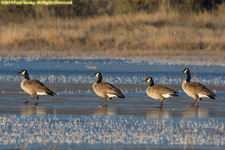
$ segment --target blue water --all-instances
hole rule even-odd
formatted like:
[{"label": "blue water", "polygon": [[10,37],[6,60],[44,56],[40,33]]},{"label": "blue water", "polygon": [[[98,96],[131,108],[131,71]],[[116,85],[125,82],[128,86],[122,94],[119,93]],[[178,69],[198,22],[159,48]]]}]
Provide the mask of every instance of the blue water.
[{"label": "blue water", "polygon": [[63,82],[78,83],[92,83],[96,80],[93,76],[95,72],[100,71],[103,75],[104,81],[113,83],[128,84],[141,84],[145,78],[149,76],[153,77],[154,81],[160,84],[181,84],[186,77],[186,75],[180,72],[187,67],[191,70],[192,76],[192,81],[196,81],[204,84],[225,85],[225,66],[206,66],[182,64],[175,64],[171,65],[165,64],[149,61],[134,61],[130,59],[123,59],[125,60],[117,59],[65,59],[47,58],[33,59],[25,57],[19,58],[15,58],[12,60],[7,57],[3,57],[0,63],[0,73],[1,71],[0,81],[23,81],[23,76],[15,74],[22,69],[27,69],[28,72],[31,78],[37,79],[43,82],[59,83]]}]

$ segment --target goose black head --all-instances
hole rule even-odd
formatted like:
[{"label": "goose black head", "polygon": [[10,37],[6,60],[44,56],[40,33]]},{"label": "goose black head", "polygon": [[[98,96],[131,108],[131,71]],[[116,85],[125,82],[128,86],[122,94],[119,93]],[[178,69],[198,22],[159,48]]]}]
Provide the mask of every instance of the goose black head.
[{"label": "goose black head", "polygon": [[94,77],[98,77],[102,76],[100,72],[96,72],[94,75]]},{"label": "goose black head", "polygon": [[98,77],[98,79],[97,83],[103,82],[102,81],[102,76],[100,72],[96,72],[94,75],[94,77]]},{"label": "goose black head", "polygon": [[23,69],[19,72],[18,73],[18,74],[22,74],[26,77],[24,78],[29,80],[29,76],[26,70],[24,69]]},{"label": "goose black head", "polygon": [[153,86],[154,85],[154,81],[153,81],[152,77],[148,77],[143,81],[146,82],[150,82],[150,86]]},{"label": "goose black head", "polygon": [[187,68],[186,68],[181,72],[186,73],[190,72],[191,71]]},{"label": "goose black head", "polygon": [[143,81],[146,82],[150,82],[154,80],[150,77],[148,77]]},{"label": "goose black head", "polygon": [[25,69],[23,69],[19,72],[17,73],[20,74],[25,74],[23,75],[27,74],[27,71]]},{"label": "goose black head", "polygon": [[189,69],[187,68],[185,68],[182,72],[187,74],[187,76],[186,81],[189,82],[190,82],[191,78],[191,74]]}]

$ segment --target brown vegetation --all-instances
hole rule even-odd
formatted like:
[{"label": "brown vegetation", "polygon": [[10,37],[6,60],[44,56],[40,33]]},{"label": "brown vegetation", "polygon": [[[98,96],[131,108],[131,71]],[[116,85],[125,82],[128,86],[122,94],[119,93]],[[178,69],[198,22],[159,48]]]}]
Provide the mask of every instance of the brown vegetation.
[{"label": "brown vegetation", "polygon": [[[145,1],[147,4],[141,4],[137,6],[122,0],[120,5],[115,6],[127,6],[125,11],[120,8],[114,8],[118,11],[110,11],[107,13],[102,13],[106,10],[99,10],[91,15],[87,15],[90,10],[82,13],[82,17],[78,17],[77,14],[72,17],[63,17],[51,16],[51,9],[46,10],[47,6],[40,6],[47,15],[42,14],[38,17],[34,15],[28,19],[23,19],[19,21],[12,18],[8,21],[1,24],[0,31],[0,35],[1,55],[38,55],[44,56],[48,55],[61,56],[89,56],[94,57],[98,55],[109,57],[112,56],[117,57],[142,56],[154,56],[158,58],[162,56],[166,59],[175,58],[181,60],[190,55],[205,57],[215,60],[223,60],[225,57],[225,21],[224,17],[225,13],[225,4],[216,5],[217,10],[205,11],[201,8],[202,11],[197,12],[186,8],[182,12],[183,5],[178,9],[174,7],[178,5],[171,5],[171,1],[161,1],[157,5],[155,1]],[[92,1],[93,7],[97,7],[100,1]],[[149,6],[154,5],[155,10],[150,12]],[[110,1],[101,1],[102,6]],[[33,6],[30,8],[35,8],[40,11],[39,6]],[[141,9],[140,5],[149,9]],[[113,6],[110,2],[111,7],[107,8],[111,10]],[[129,10],[132,7],[136,8]],[[92,7],[91,10],[95,11]],[[141,2],[137,0],[136,2]]]}]

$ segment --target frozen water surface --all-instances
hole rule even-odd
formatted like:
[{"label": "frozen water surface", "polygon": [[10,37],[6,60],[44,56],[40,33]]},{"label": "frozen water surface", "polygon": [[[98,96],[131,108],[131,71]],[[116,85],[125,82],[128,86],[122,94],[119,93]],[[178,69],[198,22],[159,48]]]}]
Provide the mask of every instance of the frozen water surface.
[{"label": "frozen water surface", "polygon": [[[57,58],[15,57],[0,57],[0,86],[1,94],[0,99],[1,103],[0,108],[0,149],[67,149],[166,149],[187,149],[191,148],[196,149],[225,149],[225,132],[224,128],[225,118],[225,105],[224,101],[225,95],[225,68],[224,64],[197,64],[173,62],[160,63],[150,59],[143,61],[132,59],[79,59]],[[30,104],[23,104],[30,96],[22,91],[19,84],[23,80],[23,76],[16,73],[22,69],[27,69],[30,77],[42,81],[52,90],[56,92],[55,97],[45,96],[40,96],[39,102],[39,106],[32,106],[36,99],[31,100]],[[196,81],[205,85],[213,91],[217,96],[216,101],[208,99],[204,99],[198,103],[199,107],[192,107],[190,104],[193,100],[182,91],[181,85],[187,76],[180,72],[186,67],[190,68],[192,75],[192,81]],[[103,80],[115,84],[126,95],[125,99],[114,98],[108,102],[108,108],[100,107],[102,99],[96,96],[92,89],[92,85],[97,79],[93,77],[94,73],[100,71],[103,75]],[[149,76],[153,77],[155,84],[165,85],[178,91],[180,96],[173,98],[164,101],[163,109],[156,108],[160,105],[159,100],[154,100],[148,97],[145,92],[149,84],[143,83],[144,79]]]}]

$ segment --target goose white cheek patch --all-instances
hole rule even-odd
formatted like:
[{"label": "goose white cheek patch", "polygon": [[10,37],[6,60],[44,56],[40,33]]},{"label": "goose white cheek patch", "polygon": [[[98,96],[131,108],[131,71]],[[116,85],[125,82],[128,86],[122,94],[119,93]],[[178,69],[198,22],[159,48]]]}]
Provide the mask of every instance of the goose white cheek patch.
[{"label": "goose white cheek patch", "polygon": [[99,73],[98,73],[94,76],[97,77],[99,76]]},{"label": "goose white cheek patch", "polygon": [[24,71],[20,74],[25,74],[25,71]]}]

